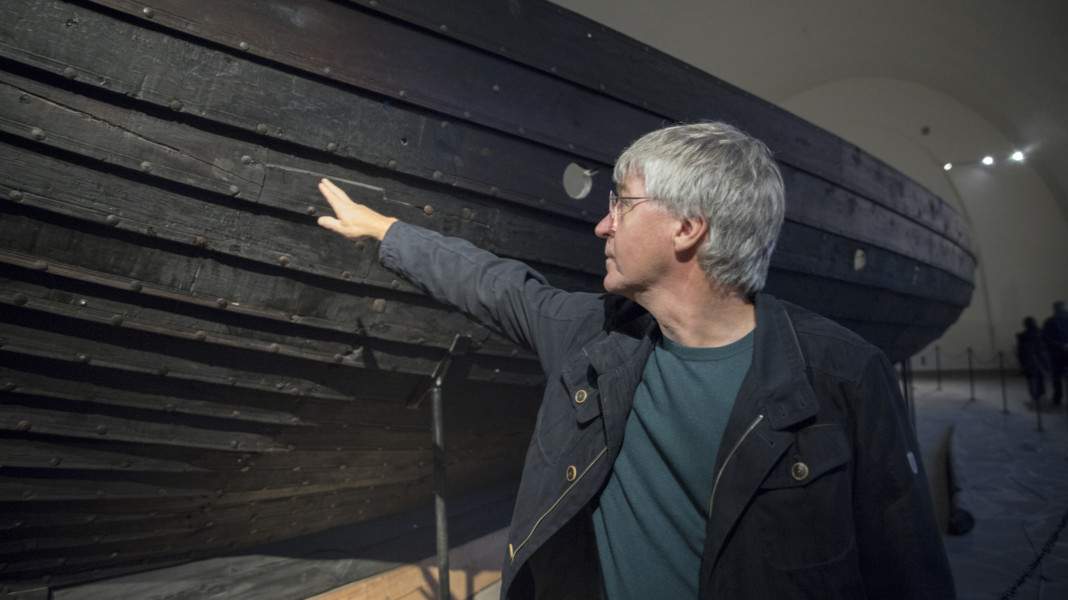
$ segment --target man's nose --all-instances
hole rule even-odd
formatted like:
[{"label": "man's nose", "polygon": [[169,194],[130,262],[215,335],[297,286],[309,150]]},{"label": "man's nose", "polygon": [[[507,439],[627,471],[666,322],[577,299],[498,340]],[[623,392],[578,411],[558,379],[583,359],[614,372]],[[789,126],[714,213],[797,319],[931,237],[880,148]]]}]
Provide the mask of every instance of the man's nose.
[{"label": "man's nose", "polygon": [[599,237],[605,239],[609,238],[613,232],[611,215],[607,213],[595,227],[595,234]]}]

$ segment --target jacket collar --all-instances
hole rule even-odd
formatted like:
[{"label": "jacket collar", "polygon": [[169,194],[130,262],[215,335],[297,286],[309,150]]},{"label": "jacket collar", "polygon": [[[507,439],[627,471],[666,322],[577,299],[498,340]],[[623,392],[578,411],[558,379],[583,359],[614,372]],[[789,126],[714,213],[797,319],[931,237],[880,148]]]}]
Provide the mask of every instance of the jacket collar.
[{"label": "jacket collar", "polygon": [[784,304],[772,296],[759,293],[756,298],[756,327],[752,365],[739,393],[738,400],[750,398],[755,401],[744,410],[753,417],[764,407],[765,416],[773,429],[782,430],[818,414],[818,401],[809,383],[806,371],[806,363],[795,328]]}]

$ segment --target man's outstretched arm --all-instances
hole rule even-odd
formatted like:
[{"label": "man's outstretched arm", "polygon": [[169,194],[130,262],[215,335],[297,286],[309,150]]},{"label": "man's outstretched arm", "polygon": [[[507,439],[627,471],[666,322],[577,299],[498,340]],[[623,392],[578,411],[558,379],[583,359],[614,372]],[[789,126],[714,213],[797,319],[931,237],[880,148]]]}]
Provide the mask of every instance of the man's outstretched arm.
[{"label": "man's outstretched arm", "polygon": [[381,214],[366,206],[352,201],[347,194],[330,181],[324,178],[318,185],[320,191],[331,206],[336,217],[325,216],[318,218],[318,225],[352,239],[367,237],[382,241],[390,226],[399,220]]}]

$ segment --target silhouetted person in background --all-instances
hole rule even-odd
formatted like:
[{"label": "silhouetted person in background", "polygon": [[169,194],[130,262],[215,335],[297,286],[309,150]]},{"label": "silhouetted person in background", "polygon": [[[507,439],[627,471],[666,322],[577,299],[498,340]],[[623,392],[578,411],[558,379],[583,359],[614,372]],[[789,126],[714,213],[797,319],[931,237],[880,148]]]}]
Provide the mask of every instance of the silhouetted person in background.
[{"label": "silhouetted person in background", "polygon": [[1029,316],[1023,320],[1024,330],[1017,334],[1017,356],[1021,371],[1027,379],[1029,393],[1031,397],[1037,404],[1044,394],[1044,381],[1045,373],[1050,371],[1051,364],[1045,341],[1035,319]]},{"label": "silhouetted person in background", "polygon": [[1054,314],[1044,322],[1042,334],[1046,343],[1051,363],[1051,375],[1053,383],[1053,395],[1052,400],[1054,405],[1059,405],[1063,394],[1063,380],[1066,374],[1066,359],[1068,359],[1068,312],[1064,301],[1056,301],[1053,306]]}]

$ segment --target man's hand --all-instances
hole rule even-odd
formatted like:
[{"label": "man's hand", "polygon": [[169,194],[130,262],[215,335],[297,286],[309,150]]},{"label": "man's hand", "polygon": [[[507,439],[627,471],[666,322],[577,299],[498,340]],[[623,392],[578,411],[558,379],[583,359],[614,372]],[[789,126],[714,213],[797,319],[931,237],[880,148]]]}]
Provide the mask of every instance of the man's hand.
[{"label": "man's hand", "polygon": [[350,239],[369,237],[382,241],[389,227],[399,219],[385,216],[363,205],[353,202],[347,194],[330,181],[324,178],[319,184],[319,189],[333,209],[336,217],[323,216],[318,219],[318,224],[327,229],[338,233]]}]

